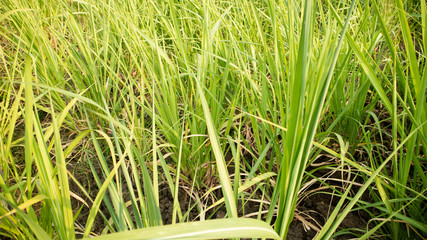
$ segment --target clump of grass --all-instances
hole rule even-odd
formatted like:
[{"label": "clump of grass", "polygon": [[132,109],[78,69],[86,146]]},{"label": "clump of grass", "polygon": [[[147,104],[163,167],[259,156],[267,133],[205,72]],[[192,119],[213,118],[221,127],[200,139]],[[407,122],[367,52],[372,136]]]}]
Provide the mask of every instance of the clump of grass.
[{"label": "clump of grass", "polygon": [[[427,81],[425,63],[427,18],[425,1],[414,5],[397,0],[385,3],[378,1],[314,1],[237,1],[192,0],[180,1],[40,1],[5,0],[0,3],[1,85],[0,122],[1,175],[0,235],[20,239],[73,239],[77,237],[121,238],[207,238],[264,238],[285,239],[301,194],[313,182],[330,186],[328,194],[340,197],[338,203],[317,233],[317,239],[330,239],[342,234],[351,234],[362,239],[378,235],[396,239],[426,237],[427,228],[424,217],[426,196],[425,155],[427,127],[425,96]],[[316,172],[326,170],[323,163],[317,169],[313,163],[326,153],[336,158],[339,163],[329,166],[332,172],[341,172],[342,188],[334,188]],[[339,226],[349,212],[357,210],[366,211],[372,218],[366,229],[342,230]],[[96,190],[86,189],[71,172],[75,158],[88,165]],[[167,185],[172,197],[172,225],[164,226],[160,190],[162,184]],[[245,202],[250,200],[259,202],[258,220],[243,219]],[[187,189],[191,199],[186,207],[180,204],[180,188]],[[224,219],[211,219],[222,206],[226,211]],[[24,147],[24,158],[20,160],[14,152],[15,147]],[[78,187],[82,196],[75,195],[69,181]],[[24,128],[25,137],[17,138],[17,128]],[[191,211],[198,211],[198,218],[190,219]],[[367,191],[372,198],[367,201],[361,198]],[[65,141],[64,135],[76,136]]]}]

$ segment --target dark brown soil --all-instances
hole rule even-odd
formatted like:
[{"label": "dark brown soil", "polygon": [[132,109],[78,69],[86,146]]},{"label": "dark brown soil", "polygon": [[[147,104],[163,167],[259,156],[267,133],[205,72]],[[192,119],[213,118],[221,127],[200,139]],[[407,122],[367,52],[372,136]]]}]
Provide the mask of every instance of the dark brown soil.
[{"label": "dark brown soil", "polygon": [[[288,232],[287,239],[296,240],[310,240],[315,238],[317,231],[310,226],[314,226],[320,229],[334,209],[339,199],[337,197],[331,199],[331,194],[315,194],[304,199],[297,208],[296,214],[298,215],[291,224]],[[369,215],[362,211],[350,212],[341,224],[340,229],[365,229],[369,220]],[[160,192],[160,208],[164,224],[170,224],[172,219],[173,199],[169,189],[166,185]],[[247,201],[242,209],[241,201],[239,204],[239,216],[249,215],[253,218],[257,218],[258,214],[250,214],[259,212],[259,204],[252,201]],[[184,216],[187,206],[194,206],[194,201],[188,195],[187,191],[179,190],[179,202]],[[223,205],[218,208],[207,212],[206,217],[210,216],[211,219],[225,218],[226,212],[225,206]],[[196,207],[193,207],[189,214],[188,221],[195,221],[200,220]],[[333,238],[338,240],[351,239],[357,238],[357,236],[352,234],[346,234]],[[218,191],[214,195],[222,196],[222,192]]]},{"label": "dark brown soil", "polygon": [[[301,218],[320,229],[326,221],[328,216],[331,214],[339,199],[333,200],[329,194],[315,194],[301,202],[298,207],[299,213],[298,212],[299,218],[294,218],[294,220],[291,224],[289,230],[287,239],[306,240],[314,239],[317,233],[317,231],[299,219]],[[361,211],[356,212],[350,212],[343,221],[339,228],[343,229],[365,229],[370,216]],[[357,236],[350,234],[344,234],[333,239],[341,240],[357,238]]]}]

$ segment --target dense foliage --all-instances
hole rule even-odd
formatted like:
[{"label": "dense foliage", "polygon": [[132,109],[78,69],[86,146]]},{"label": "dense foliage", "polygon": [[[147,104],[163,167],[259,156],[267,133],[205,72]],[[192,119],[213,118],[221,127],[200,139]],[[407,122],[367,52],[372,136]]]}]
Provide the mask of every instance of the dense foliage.
[{"label": "dense foliage", "polygon": [[[267,238],[286,239],[292,221],[301,221],[315,231],[317,240],[344,237],[383,239],[421,239],[427,237],[426,179],[427,119],[426,89],[427,15],[425,1],[385,0],[264,0],[161,0],[0,0],[0,236],[13,239],[68,239],[95,237],[102,239],[223,238]],[[329,196],[331,211],[321,222],[303,217],[302,201],[313,196]],[[340,225],[350,214],[363,212],[370,218],[361,228],[345,228]],[[164,191],[168,191],[172,202],[169,221],[165,220]],[[251,203],[256,203],[256,211],[244,212]]]}]

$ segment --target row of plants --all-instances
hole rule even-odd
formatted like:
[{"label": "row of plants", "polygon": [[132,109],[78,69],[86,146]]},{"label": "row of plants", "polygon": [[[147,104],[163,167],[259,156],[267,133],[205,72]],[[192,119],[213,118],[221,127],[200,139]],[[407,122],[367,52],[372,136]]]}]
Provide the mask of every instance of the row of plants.
[{"label": "row of plants", "polygon": [[[426,176],[427,118],[426,90],[427,14],[425,1],[332,0],[274,1],[165,0],[161,1],[115,0],[1,0],[0,5],[0,117],[0,236],[12,239],[65,239],[86,238],[109,239],[196,239],[251,238],[286,239],[292,222],[300,221],[316,230],[316,239],[354,238],[367,239],[422,239],[427,237],[426,206],[427,180]],[[330,212],[319,225],[303,218],[297,212],[302,200],[318,194],[336,199]],[[363,212],[370,217],[363,228],[345,229],[341,224],[349,214]],[[165,207],[161,204],[167,190],[172,200],[170,222],[165,221]],[[245,207],[255,202],[258,211],[245,212]]]}]

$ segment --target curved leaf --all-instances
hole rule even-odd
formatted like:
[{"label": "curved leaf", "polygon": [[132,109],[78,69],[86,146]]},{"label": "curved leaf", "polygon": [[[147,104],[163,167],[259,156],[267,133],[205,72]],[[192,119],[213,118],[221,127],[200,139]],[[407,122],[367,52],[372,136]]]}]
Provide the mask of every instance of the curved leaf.
[{"label": "curved leaf", "polygon": [[109,240],[126,239],[130,240],[161,239],[212,239],[235,238],[259,238],[280,239],[276,232],[266,223],[255,219],[235,218],[231,218],[229,219],[221,219],[204,221],[200,222],[186,223],[146,228],[100,236],[92,239],[101,240]]}]

